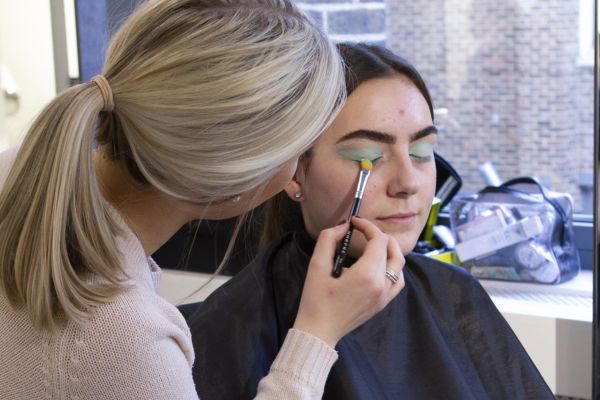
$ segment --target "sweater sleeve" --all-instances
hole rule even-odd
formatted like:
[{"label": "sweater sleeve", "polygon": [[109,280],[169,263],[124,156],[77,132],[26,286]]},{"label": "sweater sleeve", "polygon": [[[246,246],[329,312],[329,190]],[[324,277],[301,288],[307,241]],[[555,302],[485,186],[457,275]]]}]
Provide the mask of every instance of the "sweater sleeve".
[{"label": "sweater sleeve", "polygon": [[321,399],[326,381],[332,365],[337,359],[337,352],[320,339],[302,331],[290,329],[282,346],[276,358],[271,367],[269,374],[260,381],[256,398],[258,400],[276,399],[281,400],[298,400]]}]

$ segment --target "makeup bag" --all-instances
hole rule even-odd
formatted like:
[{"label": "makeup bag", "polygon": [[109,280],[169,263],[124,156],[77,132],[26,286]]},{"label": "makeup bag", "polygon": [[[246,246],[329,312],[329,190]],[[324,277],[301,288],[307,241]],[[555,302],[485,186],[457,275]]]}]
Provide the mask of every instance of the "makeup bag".
[{"label": "makeup bag", "polygon": [[452,231],[456,239],[456,254],[462,266],[466,267],[473,276],[483,278],[556,284],[566,281],[577,275],[580,269],[579,254],[574,241],[573,222],[573,201],[569,194],[549,191],[533,177],[521,177],[510,180],[499,186],[489,186],[476,194],[453,199],[450,205],[450,218]]}]

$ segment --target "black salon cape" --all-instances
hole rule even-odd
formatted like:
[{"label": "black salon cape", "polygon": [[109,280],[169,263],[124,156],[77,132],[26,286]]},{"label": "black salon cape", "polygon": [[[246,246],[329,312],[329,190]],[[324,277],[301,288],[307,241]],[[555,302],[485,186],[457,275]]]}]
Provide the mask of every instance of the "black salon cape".
[{"label": "black salon cape", "polygon": [[[418,255],[411,255],[406,258],[404,273],[406,286],[386,308],[367,322],[340,340],[336,348],[339,356],[328,377],[323,398],[336,400],[423,399],[511,399],[554,399],[552,394],[520,343],[479,283],[461,269]],[[294,233],[274,242],[247,267],[208,297],[188,320],[192,333],[196,358],[193,372],[198,394],[202,400],[237,400],[254,398],[260,379],[266,375],[296,315],[308,263],[315,242],[302,233]]]}]

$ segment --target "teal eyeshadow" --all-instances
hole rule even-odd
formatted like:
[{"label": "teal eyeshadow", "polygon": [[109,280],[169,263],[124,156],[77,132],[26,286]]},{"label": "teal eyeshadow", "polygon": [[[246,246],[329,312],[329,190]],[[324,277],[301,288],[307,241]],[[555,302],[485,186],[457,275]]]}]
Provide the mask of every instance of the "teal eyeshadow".
[{"label": "teal eyeshadow", "polygon": [[410,155],[420,157],[427,157],[432,155],[434,150],[434,146],[432,143],[424,142],[422,143],[417,143],[411,146],[410,147],[409,151]]},{"label": "teal eyeshadow", "polygon": [[367,159],[371,161],[375,160],[382,157],[382,150],[378,148],[363,148],[361,149],[352,150],[346,149],[337,149],[337,154],[344,158],[355,161],[359,161],[362,159]]}]

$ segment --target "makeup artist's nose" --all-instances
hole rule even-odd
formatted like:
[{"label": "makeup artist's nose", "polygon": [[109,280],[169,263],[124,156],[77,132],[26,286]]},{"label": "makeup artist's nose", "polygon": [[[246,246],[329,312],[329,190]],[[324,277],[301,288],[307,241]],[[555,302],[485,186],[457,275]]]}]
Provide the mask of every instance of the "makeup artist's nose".
[{"label": "makeup artist's nose", "polygon": [[408,196],[413,195],[417,192],[419,179],[418,181],[417,171],[413,165],[413,161],[407,154],[406,156],[396,157],[391,165],[390,164],[391,169],[387,186],[388,195],[394,197]]}]

